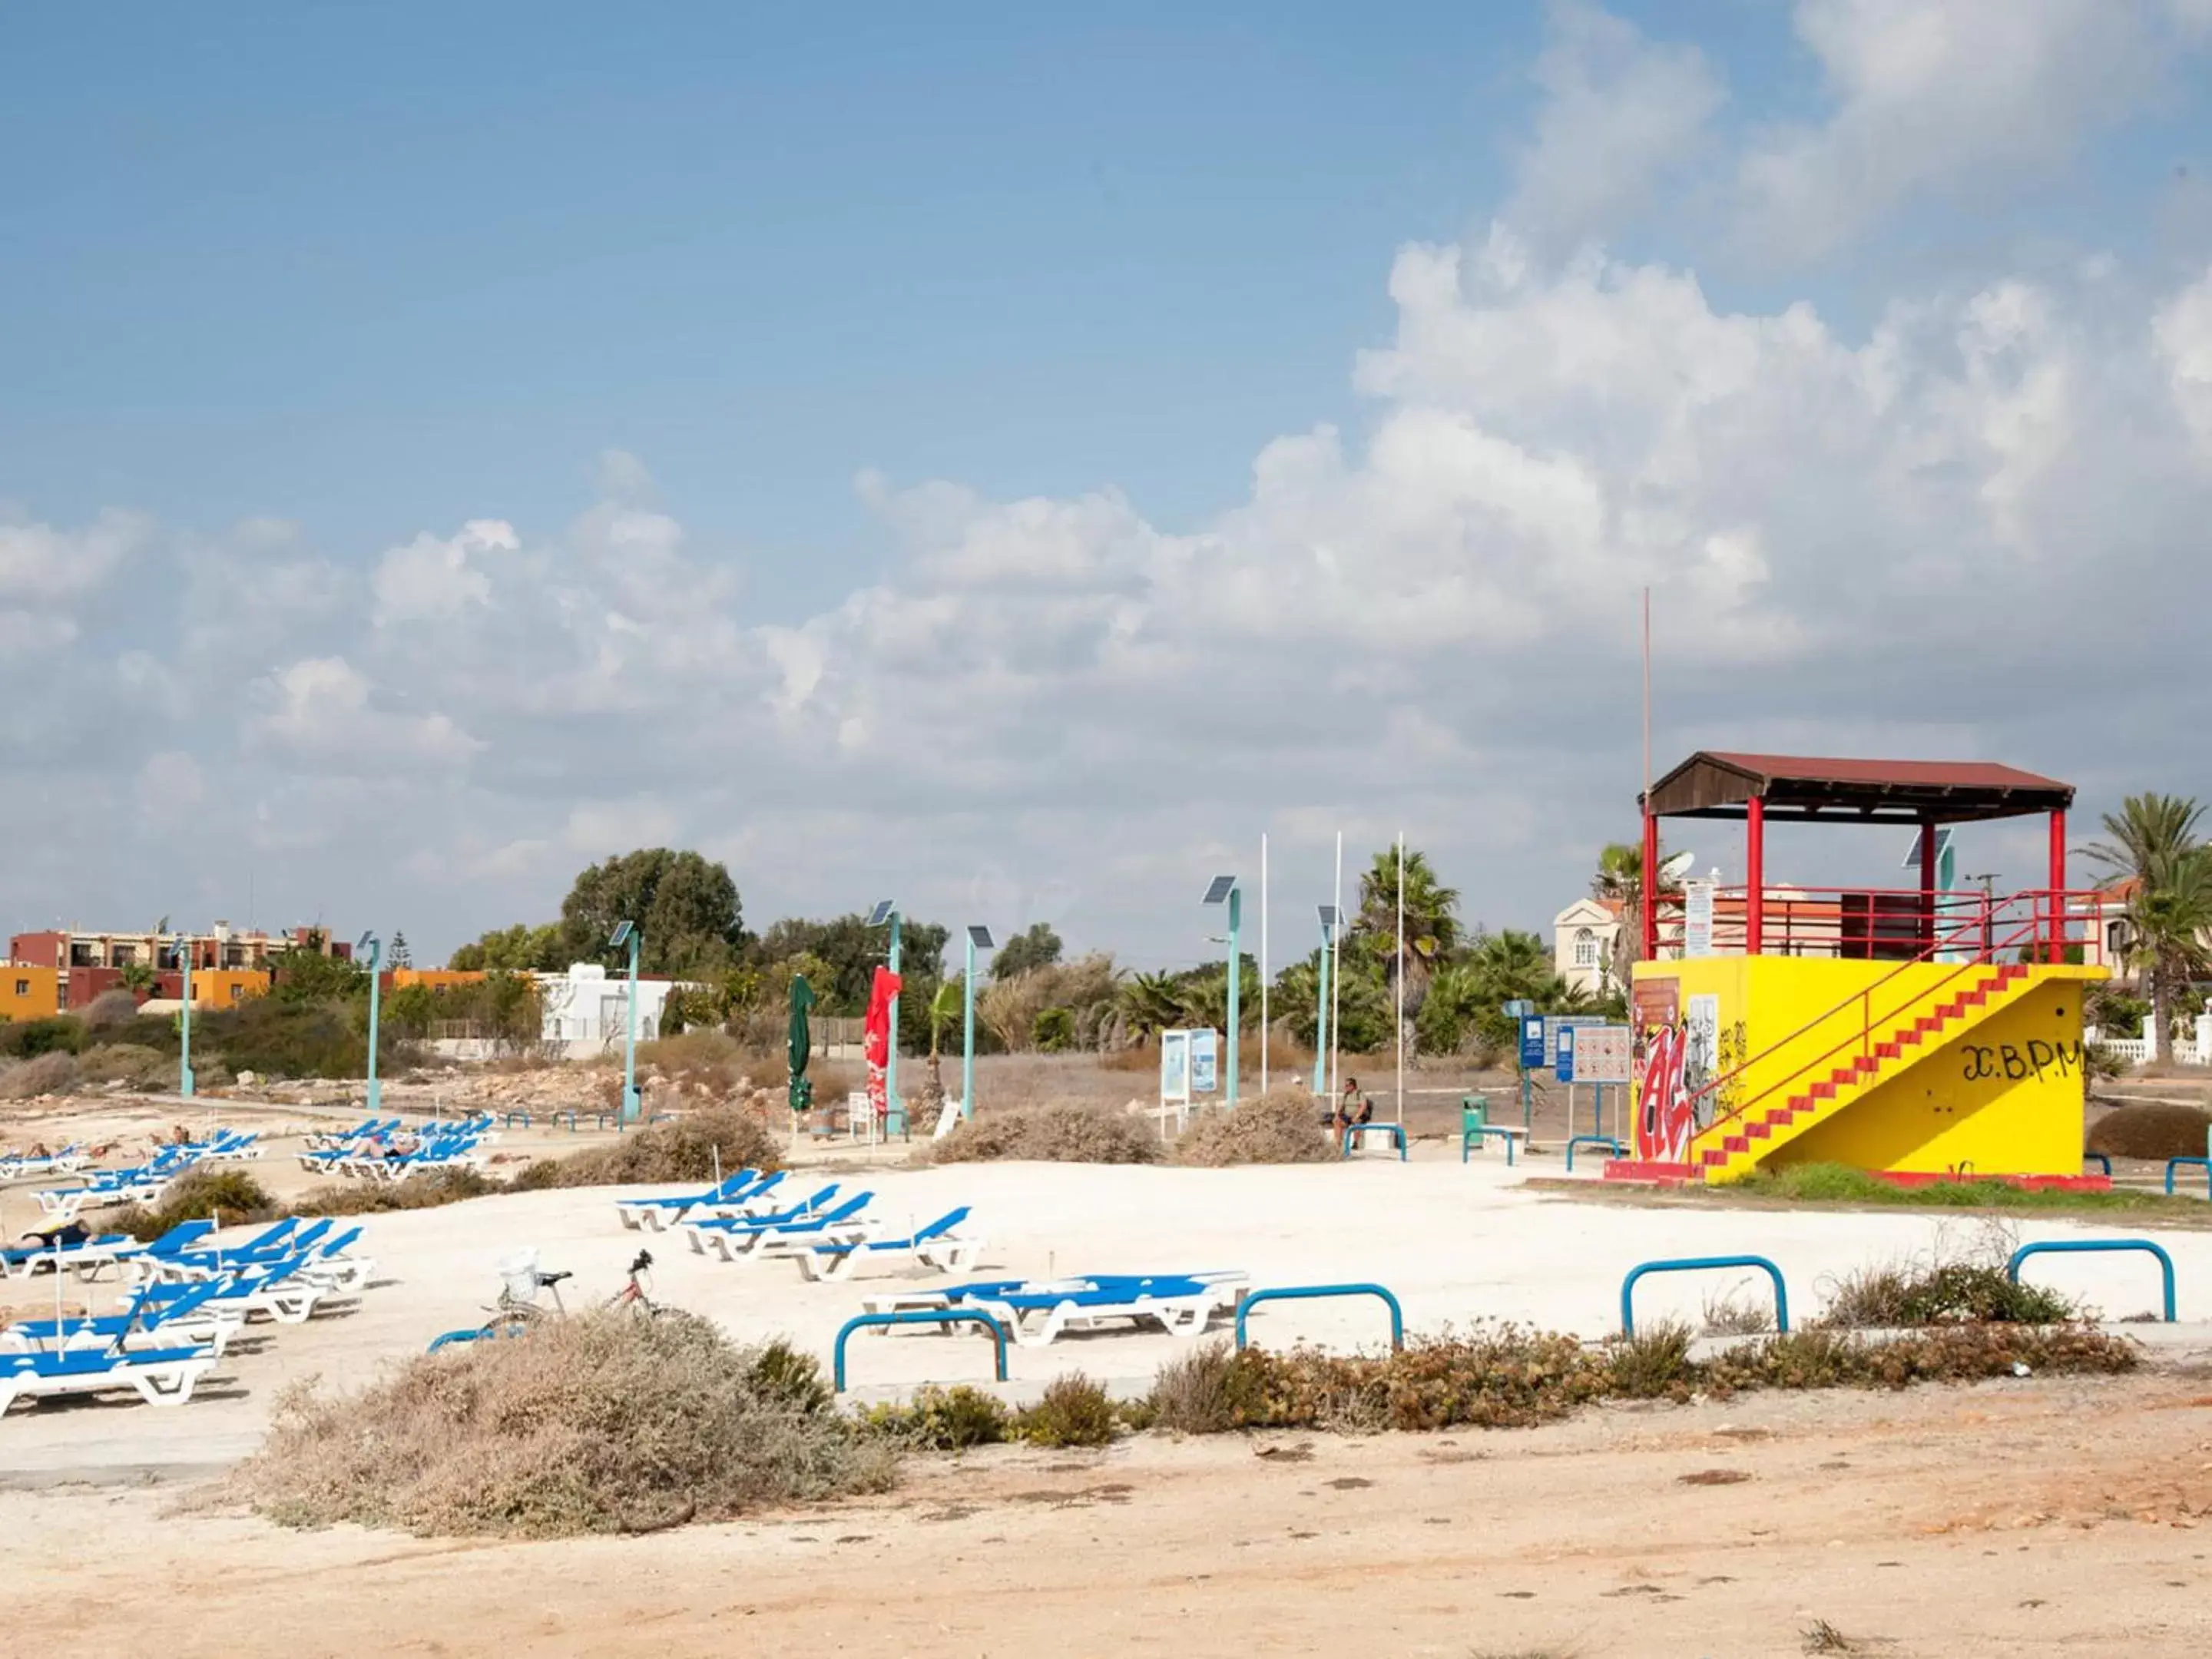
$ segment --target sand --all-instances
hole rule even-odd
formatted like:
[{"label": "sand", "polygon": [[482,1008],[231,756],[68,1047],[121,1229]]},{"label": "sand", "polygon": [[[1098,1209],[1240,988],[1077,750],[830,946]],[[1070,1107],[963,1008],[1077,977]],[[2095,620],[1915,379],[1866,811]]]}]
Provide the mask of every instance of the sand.
[{"label": "sand", "polygon": [[[764,1651],[793,1645],[848,1653],[1214,1652],[1796,1653],[1814,1619],[1897,1654],[2184,1652],[2212,1633],[2212,1602],[2168,1586],[2208,1583],[2197,1515],[2212,1502],[2212,1233],[2169,1231],[2184,1319],[2143,1377],[1601,1410],[1545,1431],[1310,1442],[1277,1437],[1182,1443],[1152,1436],[1086,1455],[1010,1450],[921,1462],[900,1493],[820,1514],[628,1540],[520,1546],[436,1544],[349,1530],[296,1535],[240,1516],[167,1513],[176,1495],[256,1445],[279,1389],[301,1376],[351,1385],[445,1329],[480,1322],[499,1255],[522,1243],[573,1272],[571,1306],[611,1293],[640,1245],[654,1251],[659,1298],[713,1316],[741,1340],[784,1334],[821,1355],[863,1295],[899,1279],[810,1285],[789,1263],[731,1267],[619,1227],[608,1190],[522,1194],[366,1222],[377,1281],[356,1304],[237,1349],[194,1401],[173,1411],[124,1403],[18,1407],[0,1425],[0,1534],[10,1539],[10,1650],[83,1647],[202,1653]],[[1802,1319],[1839,1272],[1971,1242],[1977,1223],[1909,1213],[1640,1209],[1524,1189],[1523,1175],[1558,1176],[1557,1160],[1469,1164],[1431,1145],[1412,1161],[1213,1171],[1062,1165],[828,1168],[902,1221],[970,1205],[991,1273],[1244,1268],[1257,1284],[1374,1279],[1394,1289],[1415,1330],[1498,1316],[1598,1336],[1617,1325],[1620,1274],[1646,1257],[1756,1250],[1783,1266]],[[851,1347],[860,1395],[990,1375],[981,1338],[863,1334]],[[1097,1336],[1012,1355],[1016,1395],[1074,1368],[1133,1392],[1180,1343],[1158,1334]],[[2032,1271],[2120,1316],[2154,1306],[2157,1273],[2147,1257],[2049,1259]],[[1385,1328],[1373,1302],[1276,1304],[1253,1314],[1255,1338],[1371,1346]],[[1698,1314],[1708,1292],[1764,1283],[1725,1275],[1645,1281],[1638,1317]],[[2112,1236],[2140,1231],[2036,1218],[2022,1237]],[[46,1280],[8,1285],[28,1306],[51,1304]],[[1686,1486],[1680,1477],[1718,1468],[1749,1480]]]}]

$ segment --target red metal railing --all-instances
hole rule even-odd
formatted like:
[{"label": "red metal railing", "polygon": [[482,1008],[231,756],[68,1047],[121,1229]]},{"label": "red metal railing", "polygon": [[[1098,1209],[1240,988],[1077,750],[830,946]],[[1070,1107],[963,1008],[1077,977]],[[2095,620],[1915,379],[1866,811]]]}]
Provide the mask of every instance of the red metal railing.
[{"label": "red metal railing", "polygon": [[[1944,926],[1931,930],[1919,950],[1878,978],[1698,1089],[1691,1097],[1692,1122],[1697,1124],[1698,1103],[1709,1100],[1789,1046],[1858,1006],[1858,1026],[1779,1079],[1767,1082],[1754,1095],[1692,1130],[1692,1139],[1743,1117],[1755,1107],[1852,1048],[1870,1057],[1877,1029],[1887,1037],[1897,1021],[1915,1007],[1932,1006],[1944,989],[1968,973],[1993,965],[1997,953],[2011,950],[2031,960],[2057,961],[2072,941],[2066,937],[2076,906],[2094,895],[2051,890],[2031,890],[2007,896],[1939,894],[1938,900],[1972,899],[1972,911],[1962,916],[1946,916]],[[1951,971],[1930,983],[1916,986],[1886,1014],[1876,1018],[1872,1011],[1878,993],[1909,969],[1930,961],[1947,962],[1954,951],[1960,953]],[[1768,890],[1769,917],[1772,917],[1775,890]]]},{"label": "red metal railing", "polygon": [[[2088,916],[2073,907],[2093,908],[2099,894],[2036,889],[2002,896],[1978,890],[1929,893],[1920,888],[1810,888],[1769,884],[1764,890],[1758,949],[1750,951],[1751,913],[1748,889],[1740,884],[1714,888],[1713,953],[1837,957],[1853,960],[1923,960],[1931,951],[1972,948],[1985,952],[2002,946],[1996,937],[2001,924],[2012,932],[2030,900],[2038,927],[2039,960],[2055,960],[2066,946],[2085,942],[2073,934]],[[1687,927],[1686,902],[1679,893],[1670,892],[1660,898],[1657,921],[1662,945],[1680,949]]]}]

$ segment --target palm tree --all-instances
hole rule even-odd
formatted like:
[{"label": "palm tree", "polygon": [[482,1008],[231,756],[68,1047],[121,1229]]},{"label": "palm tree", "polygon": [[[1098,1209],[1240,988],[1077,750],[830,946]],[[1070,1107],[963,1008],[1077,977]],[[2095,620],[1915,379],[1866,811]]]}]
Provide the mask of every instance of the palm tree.
[{"label": "palm tree", "polygon": [[[1620,923],[1614,936],[1608,977],[1613,986],[1625,990],[1632,978],[1632,966],[1641,948],[1644,895],[1642,847],[1632,843],[1610,843],[1602,848],[1589,890],[1594,897],[1619,906]],[[1680,885],[1662,879],[1657,893],[1660,902],[1680,896]],[[1662,848],[1662,871],[1665,868]]]},{"label": "palm tree", "polygon": [[2129,882],[2127,959],[2148,988],[2153,1004],[2154,1059],[2162,1062],[2171,1060],[2171,1009],[2174,997],[2212,965],[2212,850],[2196,834],[2206,809],[2194,799],[2148,793],[2126,798],[2118,814],[2105,814],[2101,822],[2111,840],[2086,847],[2086,856]]},{"label": "palm tree", "polygon": [[1175,1026],[1182,1018],[1182,992],[1178,975],[1170,972],[1146,973],[1136,972],[1121,987],[1119,998],[1127,1029],[1141,1040],[1151,1038],[1159,1031]]},{"label": "palm tree", "polygon": [[1406,851],[1403,874],[1403,951],[1399,949],[1400,880],[1399,850],[1395,845],[1375,855],[1370,870],[1361,877],[1358,912],[1352,925],[1352,937],[1374,953],[1382,966],[1384,987],[1394,993],[1398,975],[1402,972],[1405,1033],[1409,1052],[1413,1045],[1414,1023],[1438,968],[1456,952],[1462,939],[1457,915],[1460,892],[1442,884],[1425,854],[1416,848]]}]

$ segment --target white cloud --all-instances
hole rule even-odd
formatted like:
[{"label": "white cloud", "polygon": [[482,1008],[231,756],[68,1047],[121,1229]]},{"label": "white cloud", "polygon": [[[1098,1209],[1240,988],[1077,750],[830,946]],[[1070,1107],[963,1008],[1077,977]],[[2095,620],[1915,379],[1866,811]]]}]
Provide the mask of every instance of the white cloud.
[{"label": "white cloud", "polygon": [[342,657],[301,659],[276,671],[263,685],[267,710],[254,724],[253,734],[293,763],[363,775],[380,766],[445,766],[464,763],[483,745],[442,714],[405,715],[376,705],[369,679]]},{"label": "white cloud", "polygon": [[1520,155],[1516,196],[1503,217],[1547,246],[1567,246],[1616,227],[1623,214],[1644,206],[1654,184],[1695,150],[1709,121],[1725,100],[1724,88],[1695,46],[1649,42],[1632,24],[1582,0],[1553,0],[1548,9],[1550,42],[1534,66],[1534,77],[1546,94],[1531,143]]},{"label": "white cloud", "polygon": [[46,523],[0,523],[0,599],[37,605],[61,606],[99,588],[125,562],[144,547],[152,532],[150,521],[139,514],[108,508],[80,531],[59,530]]},{"label": "white cloud", "polygon": [[2155,351],[2166,365],[2174,406],[2194,435],[2203,459],[2212,466],[2212,266],[2201,279],[2172,295],[2154,314],[2151,326]]},{"label": "white cloud", "polygon": [[458,535],[441,539],[424,532],[405,546],[391,549],[381,559],[372,581],[378,625],[447,620],[471,605],[489,605],[492,597],[492,578],[482,562],[490,555],[517,552],[521,544],[511,526],[499,520],[478,520],[467,522]]},{"label": "white cloud", "polygon": [[1784,125],[1755,145],[1741,164],[1747,228],[1753,240],[1790,257],[1810,258],[1843,245],[1887,210],[1921,192],[2023,167],[2046,167],[2068,155],[2082,135],[2129,115],[2157,85],[2166,8],[2150,0],[1800,0],[1794,13],[1797,34],[1819,62],[1835,108],[1822,124]]},{"label": "white cloud", "polygon": [[141,813],[151,822],[176,826],[181,822],[179,816],[203,804],[208,796],[205,779],[200,765],[191,754],[179,750],[166,750],[150,757],[140,766],[134,786]]}]

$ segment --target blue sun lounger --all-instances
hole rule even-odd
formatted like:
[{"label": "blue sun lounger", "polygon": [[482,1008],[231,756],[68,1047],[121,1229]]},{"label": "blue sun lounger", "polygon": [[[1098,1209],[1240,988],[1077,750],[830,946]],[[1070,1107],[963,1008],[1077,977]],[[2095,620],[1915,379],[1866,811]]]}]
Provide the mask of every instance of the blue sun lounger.
[{"label": "blue sun lounger", "polygon": [[[956,1231],[971,1212],[964,1205],[902,1237],[872,1237],[875,1230],[848,1226],[842,1237],[828,1237],[823,1242],[787,1244],[784,1238],[770,1240],[761,1247],[763,1251],[795,1257],[807,1279],[843,1280],[855,1276],[862,1262],[916,1261],[941,1272],[958,1272],[972,1265],[984,1242],[980,1237],[961,1237]],[[834,1234],[836,1230],[825,1227],[824,1234]]]},{"label": "blue sun lounger", "polygon": [[160,1349],[106,1352],[89,1349],[0,1355],[0,1415],[19,1399],[34,1400],[74,1394],[95,1394],[131,1388],[149,1404],[176,1405],[188,1401],[196,1383],[215,1364],[215,1355],[206,1347],[190,1346]]},{"label": "blue sun lounger", "polygon": [[625,1229],[659,1231],[690,1211],[702,1206],[742,1203],[763,1180],[757,1171],[747,1167],[731,1175],[718,1184],[702,1192],[684,1195],[622,1199],[616,1200],[618,1217]]},{"label": "blue sun lounger", "polygon": [[1072,1331],[1099,1329],[1110,1324],[1157,1324],[1173,1336],[1194,1337],[1203,1334],[1216,1314],[1233,1310],[1249,1277],[1241,1271],[1213,1271],[1192,1274],[1086,1275],[1046,1280],[977,1281],[933,1291],[915,1291],[870,1298],[865,1304],[871,1312],[921,1311],[941,1308],[976,1311],[992,1316],[1022,1346],[1043,1346]]}]

